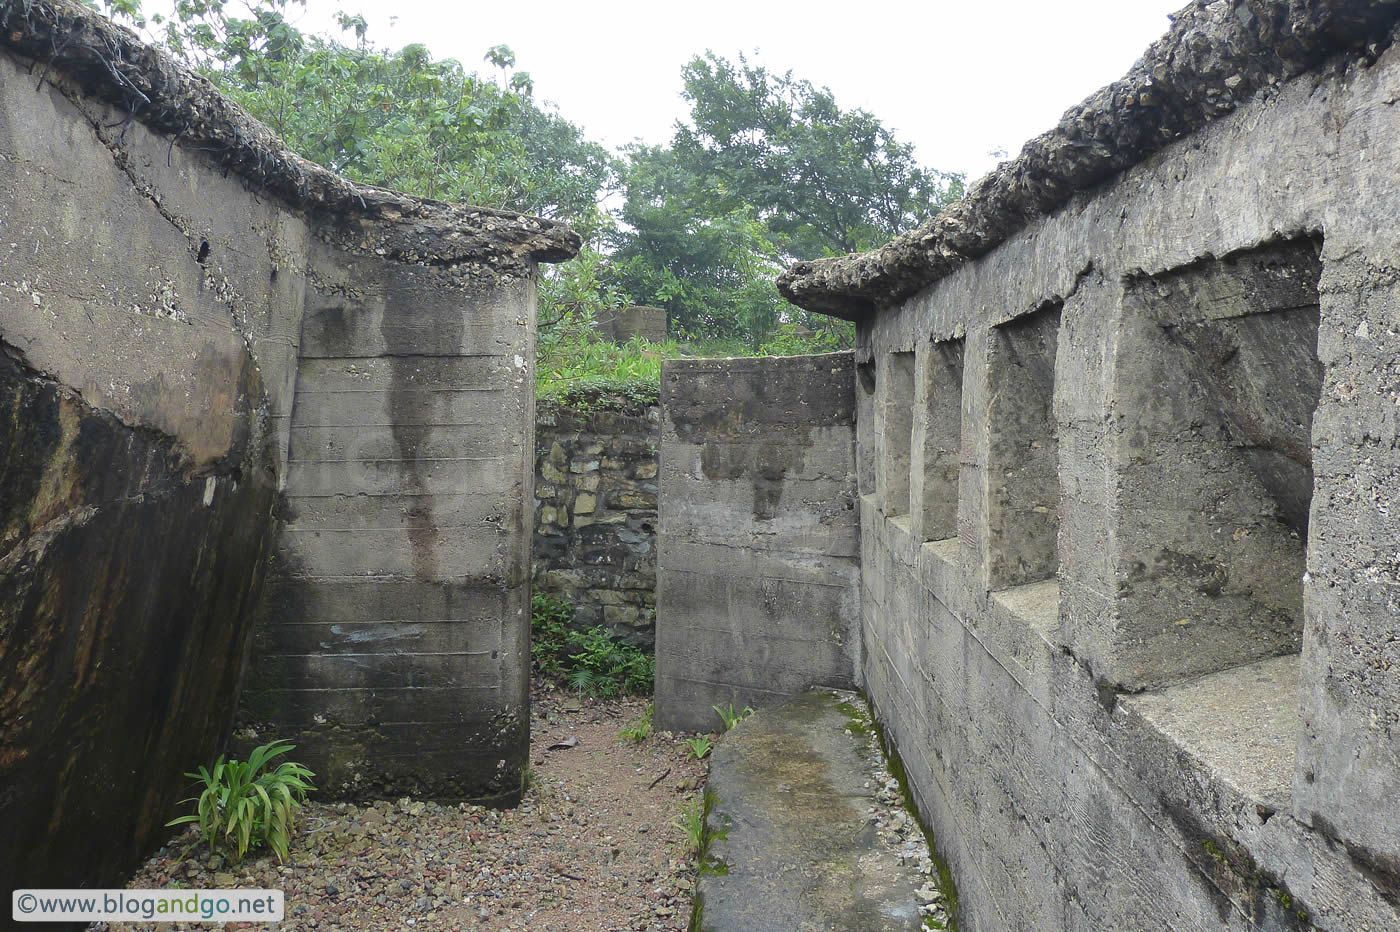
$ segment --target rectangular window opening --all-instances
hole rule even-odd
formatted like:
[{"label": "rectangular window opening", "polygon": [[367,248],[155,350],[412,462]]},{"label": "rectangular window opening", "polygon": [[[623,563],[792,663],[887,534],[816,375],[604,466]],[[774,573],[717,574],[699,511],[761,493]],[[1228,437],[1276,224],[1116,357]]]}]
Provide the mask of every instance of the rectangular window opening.
[{"label": "rectangular window opening", "polygon": [[881,465],[883,484],[882,507],[887,518],[908,514],[910,507],[910,485],[915,379],[915,354],[911,352],[890,353],[886,358],[887,371],[880,389],[883,393],[882,444],[884,455]]},{"label": "rectangular window opening", "polygon": [[1313,484],[1311,428],[1322,386],[1323,367],[1318,357],[1320,241],[1300,238],[1197,263],[1130,284],[1118,374],[1119,413],[1128,430],[1118,468],[1121,501],[1116,554],[1124,672],[1136,684],[1157,684],[1205,674],[1301,650],[1306,539]]},{"label": "rectangular window opening", "polygon": [[921,441],[916,444],[921,457],[915,468],[915,480],[921,480],[914,499],[919,503],[922,517],[921,531],[924,542],[955,538],[958,534],[957,518],[961,456],[962,396],[964,340],[931,342],[927,349],[922,377],[924,393],[922,408],[924,419]]},{"label": "rectangular window opening", "polygon": [[1059,501],[1058,454],[1052,403],[1055,385],[1055,365],[1061,313],[1059,301],[993,329],[989,352],[989,423],[987,481],[987,568],[989,589],[1001,589],[1055,578],[1058,569],[1057,546]]}]

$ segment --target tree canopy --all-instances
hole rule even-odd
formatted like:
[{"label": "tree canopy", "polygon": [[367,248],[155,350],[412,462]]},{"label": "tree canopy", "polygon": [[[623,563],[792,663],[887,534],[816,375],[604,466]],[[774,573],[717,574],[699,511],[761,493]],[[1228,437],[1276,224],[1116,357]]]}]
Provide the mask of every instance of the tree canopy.
[{"label": "tree canopy", "polygon": [[869,249],[925,220],[962,193],[962,177],[922,168],[909,147],[866,110],[840,108],[829,90],[738,58],[736,64],[710,51],[691,59],[682,74],[690,119],[678,123],[670,145],[631,145],[614,155],[534,94],[533,83],[506,45],[493,45],[484,53],[485,75],[453,59],[435,59],[423,44],[391,50],[374,45],[365,18],[340,13],[340,38],[305,34],[288,20],[288,11],[305,0],[246,0],[236,16],[227,0],[176,0],[173,15],[144,17],[138,0],[101,0],[110,14],[125,18],[206,76],[280,135],[293,150],[349,178],[440,200],[473,203],[565,220],[586,238],[580,258],[544,271],[541,283],[541,352],[592,357],[591,319],[602,308],[632,303],[665,307],[672,337],[725,351],[802,352],[850,345],[850,325],[786,306],[773,287],[777,273],[790,261]]}]

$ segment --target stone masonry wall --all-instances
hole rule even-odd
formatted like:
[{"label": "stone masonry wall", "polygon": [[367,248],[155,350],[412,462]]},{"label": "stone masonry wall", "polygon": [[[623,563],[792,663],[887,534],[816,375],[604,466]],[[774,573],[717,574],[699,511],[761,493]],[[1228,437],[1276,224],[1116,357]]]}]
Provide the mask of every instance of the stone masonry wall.
[{"label": "stone masonry wall", "polygon": [[815,685],[850,686],[859,662],[859,547],[854,439],[855,419],[854,365],[850,353],[781,358],[668,360],[663,364],[661,514],[659,541],[655,719],[658,728],[707,731],[719,727],[714,705],[761,707]]},{"label": "stone masonry wall", "polygon": [[660,434],[660,408],[632,403],[619,410],[601,410],[543,402],[538,407],[536,429],[535,522],[532,554],[534,590],[574,604],[574,624],[582,629],[602,624],[628,642],[651,650],[655,639],[657,490]]},{"label": "stone masonry wall", "polygon": [[[189,783],[182,773],[212,759],[227,743],[256,618],[299,623],[300,646],[261,663],[264,691],[292,686],[346,687],[345,671],[358,668],[372,688],[324,690],[335,702],[276,705],[279,737],[301,723],[291,711],[429,724],[435,735],[452,716],[504,715],[511,725],[499,747],[468,744],[429,762],[462,773],[461,792],[487,791],[503,758],[523,765],[532,397],[533,263],[571,254],[578,237],[545,221],[425,202],[348,182],[300,159],[200,78],[72,0],[0,0],[0,824],[0,887],[110,887],[162,835]],[[467,548],[443,544],[438,528],[453,522],[452,502],[430,497],[433,510],[370,507],[375,490],[439,482],[436,425],[491,390],[491,432],[469,481],[491,504],[461,510]],[[346,616],[313,633],[313,607],[288,599],[285,568],[297,561],[339,573],[341,605],[371,568],[401,574],[422,596],[398,601],[382,629],[353,631]],[[434,676],[472,684],[448,710],[392,688]],[[331,745],[307,730],[296,753],[323,774],[336,774]],[[432,613],[431,596],[469,602],[473,621],[453,630]],[[374,551],[331,553],[348,528]],[[472,592],[457,583],[489,565],[497,575]],[[451,632],[432,653],[421,649],[427,631]],[[280,583],[262,585],[275,551]],[[453,328],[471,338],[436,346]]]},{"label": "stone masonry wall", "polygon": [[857,319],[862,645],[861,677],[958,884],[963,930],[1342,930],[1400,928],[1400,575],[1395,516],[1400,506],[1400,259],[1393,227],[1400,207],[1400,50],[1391,43],[1395,4],[1194,4],[1136,68],[978,189],[952,215],[873,254],[794,268],[785,287],[798,299]]}]

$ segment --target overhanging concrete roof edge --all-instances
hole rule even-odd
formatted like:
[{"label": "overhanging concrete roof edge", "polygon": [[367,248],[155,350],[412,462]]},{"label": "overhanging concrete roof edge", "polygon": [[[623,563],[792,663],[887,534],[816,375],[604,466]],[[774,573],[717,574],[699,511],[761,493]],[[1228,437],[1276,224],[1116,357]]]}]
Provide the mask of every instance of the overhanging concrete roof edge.
[{"label": "overhanging concrete roof edge", "polygon": [[978,181],[964,197],[919,227],[868,253],[795,263],[778,278],[778,291],[797,307],[856,321],[912,295],[969,261],[985,255],[1031,221],[1065,205],[1072,196],[1101,183],[1179,139],[1228,114],[1252,97],[1343,52],[1372,59],[1391,42],[1400,14],[1400,0],[1198,0],[1175,14],[1169,32],[1151,46],[1127,74],[1066,112],[1055,128],[1026,143],[1019,155]]},{"label": "overhanging concrete roof edge", "polygon": [[183,148],[201,150],[224,169],[240,176],[252,188],[267,193],[334,231],[333,238],[352,249],[356,243],[373,243],[374,254],[393,260],[431,264],[479,262],[518,272],[526,261],[557,262],[573,257],[581,246],[580,236],[564,223],[502,210],[438,202],[350,181],[294,153],[270,129],[223,95],[205,78],[75,0],[0,0],[0,47],[38,63],[36,82],[46,78],[70,81],[85,93],[120,109]]}]

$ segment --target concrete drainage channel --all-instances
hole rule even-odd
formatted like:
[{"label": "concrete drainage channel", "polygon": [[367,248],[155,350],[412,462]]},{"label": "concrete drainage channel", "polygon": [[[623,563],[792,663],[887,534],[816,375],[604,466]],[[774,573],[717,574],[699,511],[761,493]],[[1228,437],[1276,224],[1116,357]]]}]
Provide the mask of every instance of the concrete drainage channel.
[{"label": "concrete drainage channel", "polygon": [[843,930],[955,929],[956,893],[915,814],[907,809],[897,760],[886,761],[867,705],[856,692],[822,689],[804,693],[777,707],[761,710],[725,735],[712,754],[708,791],[707,844],[702,858],[691,929],[706,932],[767,928]]}]

